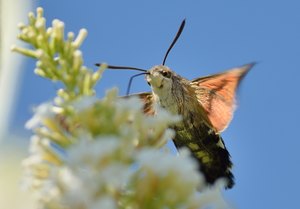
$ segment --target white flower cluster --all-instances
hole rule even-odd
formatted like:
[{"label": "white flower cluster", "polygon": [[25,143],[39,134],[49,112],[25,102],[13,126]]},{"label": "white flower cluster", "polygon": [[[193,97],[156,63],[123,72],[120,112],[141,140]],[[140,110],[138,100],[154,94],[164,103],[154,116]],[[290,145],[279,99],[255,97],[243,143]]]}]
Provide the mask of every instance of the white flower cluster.
[{"label": "white flower cluster", "polygon": [[[37,108],[37,112],[27,124],[27,128],[34,128],[37,134],[32,139],[31,150],[31,156],[25,160],[23,164],[26,170],[26,185],[32,188],[37,194],[43,208],[64,209],[129,208],[202,208],[211,203],[225,206],[218,190],[210,190],[197,193],[197,189],[203,187],[202,177],[197,170],[197,164],[190,158],[187,150],[179,156],[175,156],[168,152],[158,149],[175,133],[167,126],[178,121],[178,117],[173,116],[162,110],[160,115],[154,116],[146,116],[142,113],[140,100],[136,98],[123,99],[116,96],[116,91],[110,91],[104,99],[99,101],[89,97],[84,97],[72,105],[73,109],[69,119],[62,122],[54,116],[55,108],[49,104],[44,104]],[[63,147],[51,139],[51,135],[62,135],[66,138],[70,137],[71,144]],[[70,127],[76,122],[76,130]],[[53,132],[53,126],[61,128]]]}]

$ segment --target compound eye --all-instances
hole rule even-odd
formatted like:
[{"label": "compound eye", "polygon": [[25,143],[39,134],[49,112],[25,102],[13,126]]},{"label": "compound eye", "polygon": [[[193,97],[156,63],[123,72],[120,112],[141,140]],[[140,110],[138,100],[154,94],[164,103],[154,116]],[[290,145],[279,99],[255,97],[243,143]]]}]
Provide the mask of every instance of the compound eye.
[{"label": "compound eye", "polygon": [[163,70],[162,72],[161,70],[161,74],[165,77],[170,78],[171,77],[171,73],[168,71]]}]

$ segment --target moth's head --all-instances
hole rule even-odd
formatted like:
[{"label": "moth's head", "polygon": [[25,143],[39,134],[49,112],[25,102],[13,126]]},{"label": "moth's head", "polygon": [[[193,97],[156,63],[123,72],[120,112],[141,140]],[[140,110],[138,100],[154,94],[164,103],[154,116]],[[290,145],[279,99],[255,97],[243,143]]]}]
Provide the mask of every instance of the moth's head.
[{"label": "moth's head", "polygon": [[173,71],[169,68],[166,66],[162,65],[158,65],[156,66],[155,66],[149,70],[148,69],[148,74],[146,74],[146,79],[149,85],[154,89],[158,89],[162,90],[163,89],[171,89],[172,85],[172,81]]}]

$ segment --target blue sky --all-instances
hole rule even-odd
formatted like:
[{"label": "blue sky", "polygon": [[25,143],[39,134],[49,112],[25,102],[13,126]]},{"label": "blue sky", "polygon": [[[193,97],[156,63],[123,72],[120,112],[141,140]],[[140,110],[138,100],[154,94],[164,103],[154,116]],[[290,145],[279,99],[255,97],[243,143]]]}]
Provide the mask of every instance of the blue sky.
[{"label": "blue sky", "polygon": [[[92,65],[97,62],[106,62],[113,65],[133,66],[147,69],[162,62],[163,57],[182,20],[186,18],[186,26],[181,37],[169,55],[166,65],[184,77],[190,79],[211,74],[254,61],[259,62],[243,81],[238,96],[238,108],[230,126],[222,135],[232,156],[236,185],[233,189],[224,192],[225,197],[239,208],[248,209],[273,208],[271,209],[294,208],[299,205],[300,169],[300,159],[299,155],[300,139],[299,135],[300,97],[299,93],[300,73],[300,2],[295,0],[282,1],[276,0],[262,0],[243,1],[233,0],[189,1],[169,0],[161,1],[157,0],[147,1],[134,0],[120,1],[113,0],[89,1],[52,0],[50,1],[39,1],[39,5],[43,7],[49,25],[52,19],[57,18],[65,22],[66,30],[77,33],[80,28],[87,28],[89,34],[82,48],[86,66],[97,69]],[[20,92],[14,118],[14,125],[22,132],[25,121],[31,116],[31,107],[54,97],[58,86],[34,75],[33,71],[35,64],[33,60],[27,60],[23,75]],[[120,95],[125,94],[129,77],[136,72],[106,71],[103,78],[97,87],[97,93],[100,98],[106,89],[116,86],[120,88]],[[131,93],[151,90],[141,76],[135,79],[131,89]]]}]

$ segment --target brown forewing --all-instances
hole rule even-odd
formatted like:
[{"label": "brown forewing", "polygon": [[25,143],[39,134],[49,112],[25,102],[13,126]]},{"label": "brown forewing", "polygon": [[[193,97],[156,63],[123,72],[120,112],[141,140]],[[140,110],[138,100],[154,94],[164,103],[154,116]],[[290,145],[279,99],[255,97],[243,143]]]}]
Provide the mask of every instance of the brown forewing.
[{"label": "brown forewing", "polygon": [[145,92],[141,93],[133,94],[125,97],[134,96],[135,96],[140,98],[144,106],[143,105],[143,110],[146,115],[154,115],[155,111],[154,108],[153,104],[154,106],[153,96],[151,92]]},{"label": "brown forewing", "polygon": [[228,125],[232,118],[235,107],[235,93],[238,86],[241,80],[251,68],[255,64],[253,63],[236,68],[234,68],[225,72],[205,77],[198,78],[191,81],[191,85],[196,88],[195,92],[197,96],[198,100],[204,108],[213,127],[217,132],[223,131]]}]

